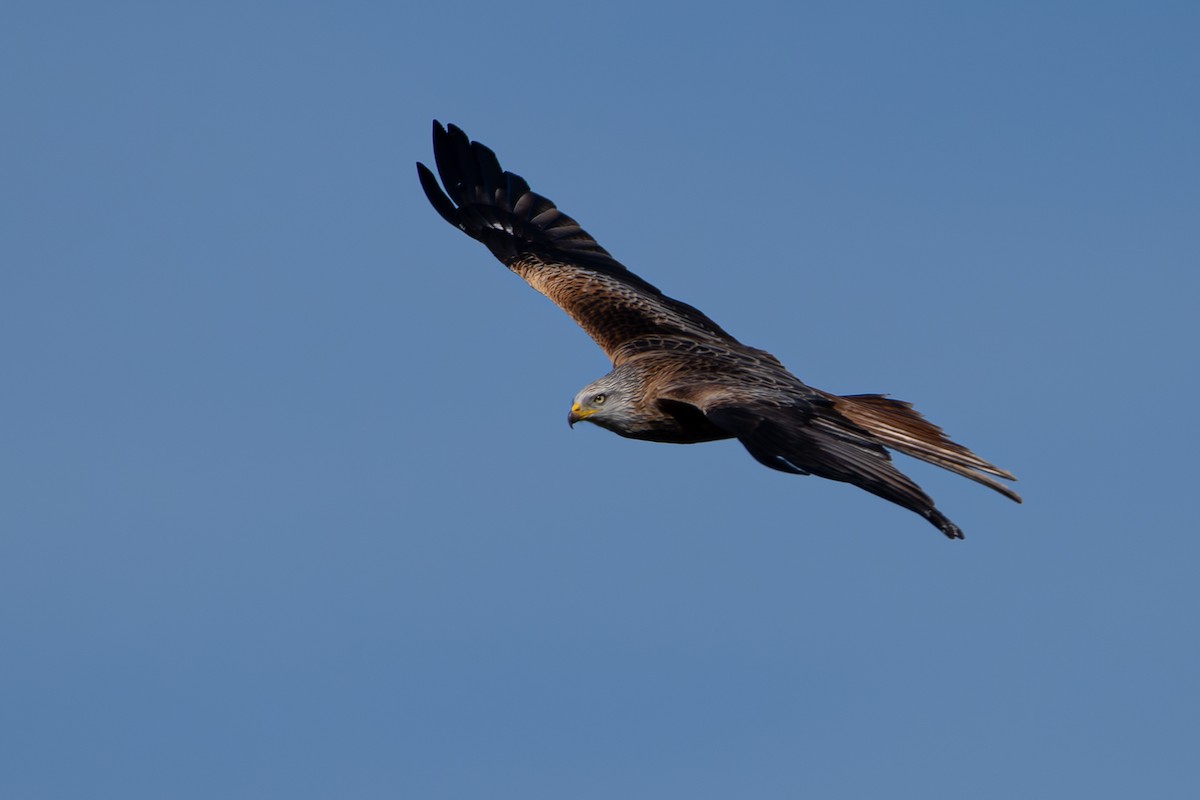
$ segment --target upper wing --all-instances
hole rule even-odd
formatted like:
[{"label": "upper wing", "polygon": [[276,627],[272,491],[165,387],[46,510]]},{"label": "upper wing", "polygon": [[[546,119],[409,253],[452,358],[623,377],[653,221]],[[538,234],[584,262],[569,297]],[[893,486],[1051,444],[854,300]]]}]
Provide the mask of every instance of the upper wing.
[{"label": "upper wing", "polygon": [[493,152],[481,143],[471,142],[462,130],[451,124],[446,130],[435,120],[433,124],[434,155],[444,192],[430,170],[418,162],[419,180],[431,204],[446,221],[485,244],[499,260],[566,311],[616,364],[627,354],[646,347],[639,339],[669,337],[737,342],[698,309],[669,297],[619,263],[570,217],[558,210],[550,200],[531,191],[522,177],[502,170]]}]

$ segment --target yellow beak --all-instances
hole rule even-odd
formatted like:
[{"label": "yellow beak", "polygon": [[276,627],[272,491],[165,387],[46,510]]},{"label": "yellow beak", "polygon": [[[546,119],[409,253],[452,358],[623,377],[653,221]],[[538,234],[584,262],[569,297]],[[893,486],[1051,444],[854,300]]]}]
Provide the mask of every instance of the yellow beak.
[{"label": "yellow beak", "polygon": [[596,412],[596,409],[590,409],[586,410],[580,407],[578,403],[574,403],[568,415],[568,422],[571,427],[577,422],[587,418]]}]

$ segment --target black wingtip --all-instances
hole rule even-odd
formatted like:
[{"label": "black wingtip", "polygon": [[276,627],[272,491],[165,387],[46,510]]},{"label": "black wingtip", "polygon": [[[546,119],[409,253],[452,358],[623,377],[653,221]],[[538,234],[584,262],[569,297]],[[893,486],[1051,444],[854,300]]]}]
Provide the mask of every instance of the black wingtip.
[{"label": "black wingtip", "polygon": [[[520,176],[503,170],[494,152],[483,144],[471,141],[462,129],[451,123],[444,126],[436,118],[432,123],[434,169],[418,165],[418,176],[428,199],[440,216],[466,234],[484,243],[497,258],[507,265],[519,251],[541,250],[620,278],[624,281],[654,295],[662,294],[649,283],[630,273],[571,218],[557,209],[549,199],[532,191]],[[691,316],[703,317],[696,310],[677,301],[670,301],[676,309]],[[705,326],[724,334],[715,324],[705,318]]]},{"label": "black wingtip", "polygon": [[416,163],[420,183],[430,203],[443,219],[456,227],[462,228],[458,209],[442,190],[432,172],[423,163]]},{"label": "black wingtip", "polygon": [[966,538],[960,528],[941,513],[935,509],[931,509],[923,515],[944,534],[948,538],[952,540],[956,539],[960,540]]}]

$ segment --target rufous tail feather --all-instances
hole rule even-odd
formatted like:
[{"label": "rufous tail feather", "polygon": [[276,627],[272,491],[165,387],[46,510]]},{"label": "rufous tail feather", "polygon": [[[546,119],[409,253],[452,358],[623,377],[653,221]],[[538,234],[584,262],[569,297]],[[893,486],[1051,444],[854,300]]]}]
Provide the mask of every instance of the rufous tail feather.
[{"label": "rufous tail feather", "polygon": [[854,424],[867,431],[881,443],[900,452],[951,471],[982,484],[1019,503],[1022,499],[1015,491],[987,476],[992,475],[1008,480],[1017,480],[1012,474],[980,458],[966,448],[947,438],[942,429],[927,420],[908,403],[877,394],[831,396],[836,410]]}]

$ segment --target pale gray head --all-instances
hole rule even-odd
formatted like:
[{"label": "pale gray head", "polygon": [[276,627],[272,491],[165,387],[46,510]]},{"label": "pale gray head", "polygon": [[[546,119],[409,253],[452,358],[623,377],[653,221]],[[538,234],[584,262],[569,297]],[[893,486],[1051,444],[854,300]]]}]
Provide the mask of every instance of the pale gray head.
[{"label": "pale gray head", "polygon": [[586,420],[619,433],[637,416],[636,405],[641,399],[643,384],[634,373],[618,368],[587,386],[575,396],[568,418],[569,424],[573,426],[575,422]]}]

